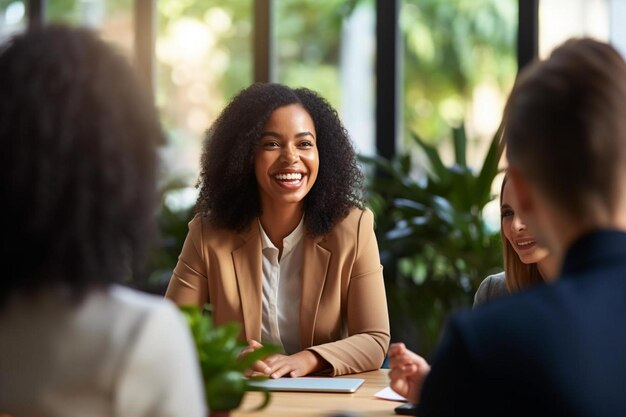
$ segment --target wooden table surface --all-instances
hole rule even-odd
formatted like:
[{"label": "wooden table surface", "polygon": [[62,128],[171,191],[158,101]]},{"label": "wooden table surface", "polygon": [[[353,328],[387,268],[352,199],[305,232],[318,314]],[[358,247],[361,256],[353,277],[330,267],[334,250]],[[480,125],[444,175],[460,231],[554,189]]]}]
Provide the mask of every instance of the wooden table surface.
[{"label": "wooden table surface", "polygon": [[338,416],[347,417],[370,417],[395,416],[393,408],[402,403],[375,398],[373,394],[387,386],[389,382],[386,369],[382,369],[363,373],[344,376],[348,378],[365,378],[364,384],[353,394],[337,393],[272,392],[272,398],[270,404],[263,410],[255,412],[246,411],[253,408],[261,402],[262,394],[254,392],[247,393],[241,407],[230,415],[234,417],[271,417],[292,416],[305,417],[309,416],[322,417]]}]

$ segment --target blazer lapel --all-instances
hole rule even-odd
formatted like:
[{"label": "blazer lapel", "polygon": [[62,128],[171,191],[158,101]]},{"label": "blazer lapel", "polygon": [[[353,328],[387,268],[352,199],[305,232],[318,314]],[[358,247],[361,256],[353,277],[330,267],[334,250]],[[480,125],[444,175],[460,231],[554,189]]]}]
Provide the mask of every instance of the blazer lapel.
[{"label": "blazer lapel", "polygon": [[248,231],[241,235],[244,241],[243,245],[233,251],[232,254],[243,316],[245,335],[247,339],[261,340],[262,291],[262,249],[258,226],[257,222],[253,222]]},{"label": "blazer lapel", "polygon": [[300,317],[300,336],[301,348],[313,346],[315,323],[328,269],[331,252],[319,245],[319,239],[315,239],[305,235],[302,271],[302,287]]}]

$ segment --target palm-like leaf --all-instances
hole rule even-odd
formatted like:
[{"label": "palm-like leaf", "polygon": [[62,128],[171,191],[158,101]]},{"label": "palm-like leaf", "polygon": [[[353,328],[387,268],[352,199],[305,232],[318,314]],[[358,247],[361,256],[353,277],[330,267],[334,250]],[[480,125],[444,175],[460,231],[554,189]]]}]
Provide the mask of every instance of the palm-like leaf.
[{"label": "palm-like leaf", "polygon": [[[499,145],[500,131],[495,135],[485,156],[482,167],[476,172],[466,165],[467,137],[462,126],[453,130],[455,163],[449,166],[444,164],[437,148],[427,143],[418,136],[413,134],[414,141],[427,158],[428,164],[425,179],[414,180],[411,173],[416,169],[409,154],[401,155],[390,161],[380,158],[361,158],[362,162],[374,167],[378,175],[370,178],[368,202],[376,214],[378,240],[384,269],[391,316],[414,317],[412,322],[418,324],[418,345],[426,354],[435,344],[441,326],[449,309],[470,304],[474,290],[482,278],[501,266],[499,235],[487,229],[482,214],[483,207],[492,200],[491,185],[498,172],[498,162],[502,153]],[[402,329],[391,329],[396,335],[411,325],[405,323]],[[392,317],[391,324],[403,322],[399,317]],[[410,302],[403,300],[407,296],[412,298]]]}]

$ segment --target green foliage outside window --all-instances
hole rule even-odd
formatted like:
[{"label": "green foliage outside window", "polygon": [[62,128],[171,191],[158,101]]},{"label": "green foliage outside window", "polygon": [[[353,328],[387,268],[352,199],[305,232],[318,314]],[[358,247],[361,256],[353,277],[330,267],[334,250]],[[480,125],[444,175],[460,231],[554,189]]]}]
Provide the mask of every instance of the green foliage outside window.
[{"label": "green foliage outside window", "polygon": [[[517,70],[515,47],[517,32],[517,1],[503,0],[405,0],[401,10],[400,19],[404,48],[404,122],[405,132],[417,132],[432,143],[438,143],[449,135],[450,126],[458,126],[467,116],[468,107],[476,88],[486,83],[496,88],[506,95],[511,87]],[[407,137],[407,146],[412,146],[410,133]],[[492,115],[498,120],[500,115]]]}]

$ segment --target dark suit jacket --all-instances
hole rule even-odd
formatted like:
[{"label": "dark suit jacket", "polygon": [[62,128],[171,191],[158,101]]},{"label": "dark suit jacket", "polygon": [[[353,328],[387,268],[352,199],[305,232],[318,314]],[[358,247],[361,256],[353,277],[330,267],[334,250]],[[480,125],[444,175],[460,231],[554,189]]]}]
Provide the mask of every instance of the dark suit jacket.
[{"label": "dark suit jacket", "polygon": [[431,372],[425,380],[418,416],[626,416],[626,233],[614,231],[598,231],[581,238],[567,251],[560,279],[556,283],[492,302],[474,311],[457,314],[449,322],[441,344],[433,359]]}]

